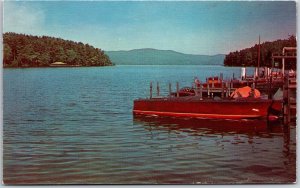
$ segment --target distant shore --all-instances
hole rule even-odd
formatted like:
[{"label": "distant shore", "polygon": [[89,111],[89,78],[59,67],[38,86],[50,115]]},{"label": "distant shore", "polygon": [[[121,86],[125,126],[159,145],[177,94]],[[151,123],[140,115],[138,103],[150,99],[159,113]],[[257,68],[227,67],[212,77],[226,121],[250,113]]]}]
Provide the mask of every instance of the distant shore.
[{"label": "distant shore", "polygon": [[109,67],[114,66],[116,65],[102,66],[90,66],[74,65],[65,65],[63,66],[22,66],[18,67],[10,66],[3,66],[3,68],[8,69],[17,69],[21,68],[19,69],[34,68],[74,68],[89,67]]}]

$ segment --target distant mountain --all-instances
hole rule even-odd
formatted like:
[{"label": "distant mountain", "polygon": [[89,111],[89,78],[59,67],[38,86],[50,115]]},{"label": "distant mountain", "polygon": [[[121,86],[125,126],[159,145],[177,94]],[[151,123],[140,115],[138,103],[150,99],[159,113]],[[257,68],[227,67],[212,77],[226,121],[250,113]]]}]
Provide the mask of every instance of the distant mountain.
[{"label": "distant mountain", "polygon": [[105,52],[109,57],[112,62],[117,65],[223,65],[224,60],[225,56],[224,54],[220,54],[211,56],[207,55],[199,55],[185,54],[170,50],[163,50],[151,49],[148,48],[144,49],[138,49],[126,51],[107,51]]}]

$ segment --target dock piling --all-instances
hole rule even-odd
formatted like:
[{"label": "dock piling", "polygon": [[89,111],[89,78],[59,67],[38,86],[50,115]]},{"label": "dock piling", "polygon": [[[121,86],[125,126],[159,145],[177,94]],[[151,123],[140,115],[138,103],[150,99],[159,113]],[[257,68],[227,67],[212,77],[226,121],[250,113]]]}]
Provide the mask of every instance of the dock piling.
[{"label": "dock piling", "polygon": [[225,82],[226,92],[226,97],[229,97],[229,93],[228,89],[229,89],[228,85],[228,81]]},{"label": "dock piling", "polygon": [[150,82],[150,99],[152,99],[152,82]]},{"label": "dock piling", "polygon": [[272,89],[272,76],[268,77],[267,76],[267,80],[268,84],[267,82],[268,86],[268,99],[272,99],[272,91],[271,93]]},{"label": "dock piling", "polygon": [[177,82],[176,85],[176,96],[179,97],[179,82]]},{"label": "dock piling", "polygon": [[210,95],[210,86],[208,81],[207,83],[207,96],[209,99]]},{"label": "dock piling", "polygon": [[160,94],[159,82],[157,82],[157,96],[161,95]]},{"label": "dock piling", "polygon": [[229,96],[231,92],[232,83],[232,80],[230,80],[229,87]]},{"label": "dock piling", "polygon": [[255,77],[253,82],[252,87],[254,89],[256,89],[257,83],[257,77]]},{"label": "dock piling", "polygon": [[221,82],[221,88],[222,86],[221,94],[221,98],[224,98],[224,84],[222,80]]},{"label": "dock piling", "polygon": [[296,82],[295,78],[289,78],[289,75],[285,75],[287,76],[284,76],[283,95],[284,103],[283,110],[284,116],[283,121],[284,119],[284,124],[287,125],[291,122],[291,119],[295,117],[296,101]]}]

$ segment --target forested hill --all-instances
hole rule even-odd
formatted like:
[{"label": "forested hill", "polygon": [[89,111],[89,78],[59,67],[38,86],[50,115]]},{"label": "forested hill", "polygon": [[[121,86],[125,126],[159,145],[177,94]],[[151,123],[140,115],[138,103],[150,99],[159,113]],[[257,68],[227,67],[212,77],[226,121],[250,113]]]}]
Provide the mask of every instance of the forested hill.
[{"label": "forested hill", "polygon": [[3,61],[4,67],[46,67],[51,65],[52,63],[59,62],[64,65],[69,66],[108,66],[113,65],[108,56],[102,50],[89,45],[78,42],[71,41],[53,37],[43,36],[42,37],[13,33],[4,33],[3,36],[3,55],[4,53]]},{"label": "forested hill", "polygon": [[126,51],[108,51],[106,52],[109,56],[112,61],[113,62],[118,65],[223,65],[225,54],[220,54],[211,56],[207,55],[199,55],[185,54],[170,50],[162,50],[147,48],[142,49],[138,49]]},{"label": "forested hill", "polygon": [[[282,40],[278,40],[271,42],[265,42],[260,45],[260,65],[263,66],[271,66],[272,62],[272,53],[282,53],[283,46],[284,47],[296,47],[297,41],[296,43],[296,38],[295,36],[291,36],[287,39]],[[258,45],[256,44],[255,46],[238,51],[234,52],[230,52],[229,54],[225,56],[224,65],[227,66],[257,66],[258,58]]]}]

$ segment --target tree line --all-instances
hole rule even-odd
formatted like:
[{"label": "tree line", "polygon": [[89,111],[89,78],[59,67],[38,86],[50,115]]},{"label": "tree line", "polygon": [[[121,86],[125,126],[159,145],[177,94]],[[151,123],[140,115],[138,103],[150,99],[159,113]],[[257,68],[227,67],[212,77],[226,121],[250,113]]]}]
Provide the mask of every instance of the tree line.
[{"label": "tree line", "polygon": [[58,62],[62,62],[69,66],[109,66],[114,65],[109,58],[104,52],[103,50],[94,47],[88,44],[84,44],[80,42],[76,42],[68,40],[46,36],[35,36],[23,34],[19,34],[10,32],[3,34],[3,63],[4,67],[45,67],[49,66],[53,63]]},{"label": "tree line", "polygon": [[[282,39],[271,42],[265,42],[261,44],[260,45],[260,66],[266,66],[271,67],[272,65],[272,53],[276,54],[281,54],[282,52],[283,47],[296,47],[297,44],[295,35],[294,37],[292,34],[289,38],[281,40]],[[225,66],[257,66],[258,62],[258,59],[259,45],[257,44],[252,47],[244,49],[239,51],[233,52],[231,52],[225,56],[224,63]],[[292,66],[296,66],[296,59],[290,59],[289,62]]]}]

